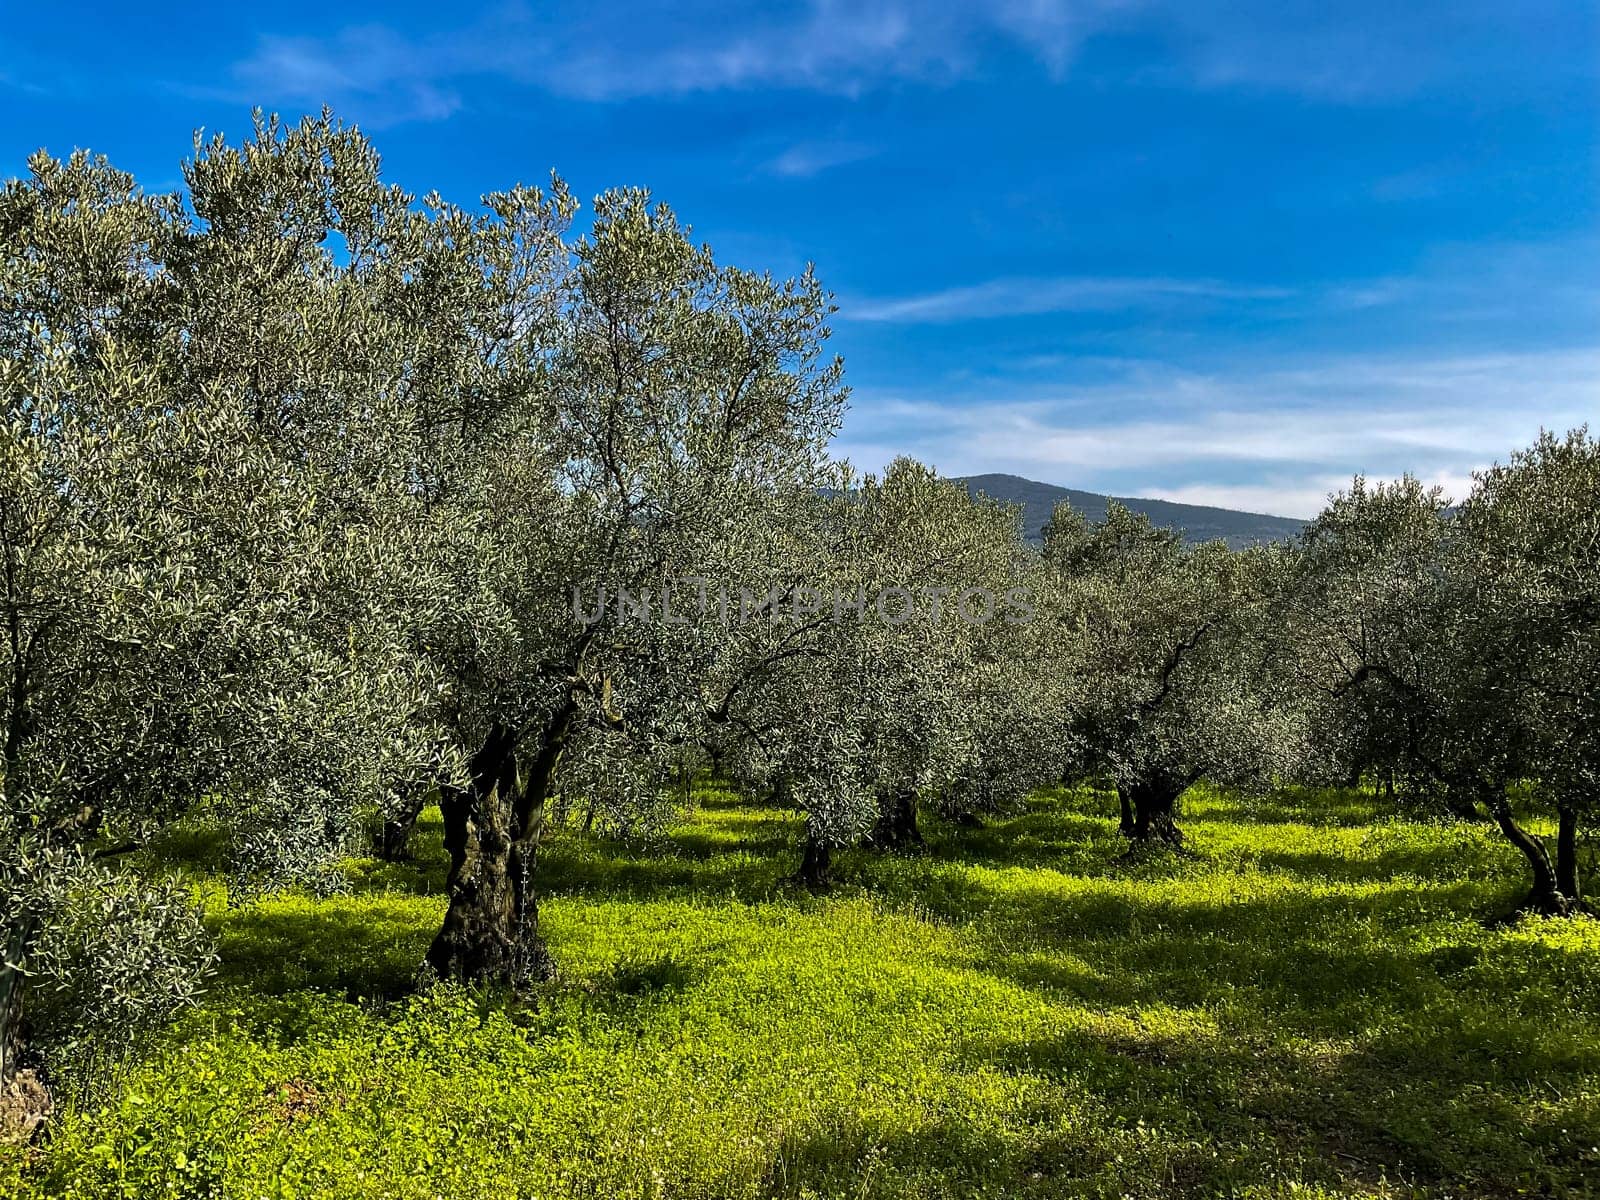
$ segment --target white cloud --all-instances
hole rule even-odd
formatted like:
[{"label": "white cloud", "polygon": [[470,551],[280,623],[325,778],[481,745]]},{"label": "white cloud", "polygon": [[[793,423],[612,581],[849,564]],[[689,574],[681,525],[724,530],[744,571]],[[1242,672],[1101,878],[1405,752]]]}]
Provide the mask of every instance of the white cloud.
[{"label": "white cloud", "polygon": [[1193,302],[1244,302],[1284,300],[1295,293],[1280,287],[1233,284],[1218,280],[1135,277],[1068,276],[1049,278],[1007,278],[902,297],[841,300],[841,319],[872,322],[933,323],[1066,312],[1117,311]]},{"label": "white cloud", "polygon": [[447,46],[411,43],[379,25],[347,29],[330,40],[268,36],[261,39],[254,54],[233,68],[234,82],[249,101],[291,102],[313,108],[326,104],[357,104],[368,124],[379,125],[446,118],[463,107],[460,97],[446,82],[454,72],[440,69],[453,60]]},{"label": "white cloud", "polygon": [[[1135,482],[1129,489],[1141,497],[1310,520],[1323,509],[1331,495],[1348,488],[1355,472],[1344,474],[1327,474],[1284,477],[1276,481],[1234,484],[1212,484],[1198,483],[1172,487],[1155,484],[1143,486]],[[1456,501],[1467,495],[1472,485],[1471,472],[1449,472],[1416,473],[1425,486],[1440,488],[1448,500]],[[1371,481],[1399,479],[1399,474],[1387,476],[1370,476]]]},{"label": "white cloud", "polygon": [[767,164],[767,170],[772,174],[787,178],[809,178],[828,170],[866,160],[879,153],[872,147],[852,142],[805,142],[790,147]]},{"label": "white cloud", "polygon": [[1057,313],[1199,308],[1221,304],[1266,304],[1274,317],[1291,318],[1353,316],[1375,309],[1402,308],[1453,324],[1488,320],[1501,329],[1513,318],[1537,319],[1547,332],[1563,322],[1581,323],[1600,313],[1600,289],[1585,276],[1575,275],[1573,264],[1590,262],[1598,249],[1594,237],[1582,236],[1543,242],[1505,242],[1438,246],[1411,274],[1324,281],[1293,287],[1207,278],[1104,276],[1007,277],[901,296],[842,297],[840,319],[868,322],[937,323]]},{"label": "white cloud", "polygon": [[470,76],[495,76],[535,86],[557,94],[597,101],[756,88],[791,88],[851,95],[888,80],[950,81],[973,73],[983,42],[1003,39],[1022,46],[1055,72],[1064,69],[1082,38],[1095,30],[1108,6],[1099,0],[1005,0],[998,4],[945,4],[927,0],[809,0],[795,15],[778,18],[760,7],[702,3],[641,6],[622,22],[611,8],[561,22],[520,7],[504,8],[468,26],[406,38],[382,26],[351,27],[325,38],[265,36],[232,70],[233,84],[248,99],[316,104],[357,100],[381,109],[393,120],[438,119],[460,107],[457,89]]},{"label": "white cloud", "polygon": [[755,88],[800,89],[852,96],[893,81],[948,82],[972,76],[994,45],[1018,46],[1058,78],[1067,74],[1085,40],[1108,31],[1140,34],[1160,49],[1129,77],[1185,86],[1281,90],[1337,101],[1365,100],[1410,92],[1459,67],[1451,51],[1459,39],[1492,37],[1556,48],[1562,35],[1489,6],[1442,27],[1436,16],[1395,7],[1361,17],[1333,7],[1312,19],[1301,6],[1268,5],[1220,14],[1207,7],[1146,0],[811,0],[778,14],[771,7],[716,0],[636,3],[622,16],[615,7],[503,6],[474,22],[408,38],[376,25],[350,28],[326,38],[265,37],[233,71],[232,90],[241,100],[307,103],[359,101],[391,120],[436,119],[457,110],[463,83],[473,76],[496,76],[574,98],[601,101]]},{"label": "white cloud", "polygon": [[1600,350],[1426,358],[1347,357],[1206,374],[1149,364],[1131,366],[1113,381],[994,397],[991,389],[975,395],[877,396],[858,390],[838,450],[865,469],[876,469],[896,453],[912,454],[953,475],[1004,470],[1048,482],[1121,494],[1153,495],[1293,516],[1314,515],[1326,493],[1358,473],[1385,479],[1409,471],[1459,497],[1471,474],[1533,440],[1542,426],[1563,432],[1600,412]]}]

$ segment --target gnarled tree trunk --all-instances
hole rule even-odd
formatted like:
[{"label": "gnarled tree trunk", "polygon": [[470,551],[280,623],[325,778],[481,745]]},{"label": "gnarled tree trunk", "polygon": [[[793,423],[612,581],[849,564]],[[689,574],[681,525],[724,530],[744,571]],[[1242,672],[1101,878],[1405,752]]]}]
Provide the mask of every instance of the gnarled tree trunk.
[{"label": "gnarled tree trunk", "polygon": [[1503,834],[1523,855],[1528,864],[1532,878],[1532,887],[1522,910],[1548,916],[1569,916],[1579,907],[1576,898],[1569,898],[1564,892],[1543,840],[1523,829],[1517,822],[1502,792],[1488,798],[1486,806]]},{"label": "gnarled tree trunk", "polygon": [[0,942],[0,1145],[25,1143],[34,1139],[50,1117],[53,1107],[51,1092],[36,1070],[22,1068],[27,1051],[23,999],[22,961],[38,927],[32,916],[26,916],[5,932],[4,942]]},{"label": "gnarled tree trunk", "polygon": [[865,840],[867,845],[874,849],[896,851],[920,850],[926,846],[918,824],[917,793],[909,788],[880,796],[878,820]]},{"label": "gnarled tree trunk", "polygon": [[537,748],[525,776],[517,770],[517,733],[496,722],[469,763],[470,785],[441,795],[446,847],[451,860],[447,884],[449,906],[444,922],[428,952],[427,961],[441,978],[520,985],[549,977],[555,967],[539,935],[537,902],[532,880],[548,802],[559,763],[577,714],[577,698],[569,696],[539,732]]},{"label": "gnarled tree trunk", "polygon": [[1119,782],[1118,788],[1122,809],[1121,832],[1137,845],[1160,845],[1180,847],[1184,837],[1175,822],[1176,803],[1187,786],[1180,780],[1162,773],[1155,773]]},{"label": "gnarled tree trunk", "polygon": [[[24,1144],[33,1140],[47,1121],[53,1108],[51,1095],[44,1082],[35,1071],[22,1069],[21,1061],[25,1052],[21,998],[22,973],[16,967],[0,963],[0,1146]],[[7,956],[6,963],[16,963],[8,947],[0,946]],[[7,942],[15,945],[16,939],[11,937]]]}]

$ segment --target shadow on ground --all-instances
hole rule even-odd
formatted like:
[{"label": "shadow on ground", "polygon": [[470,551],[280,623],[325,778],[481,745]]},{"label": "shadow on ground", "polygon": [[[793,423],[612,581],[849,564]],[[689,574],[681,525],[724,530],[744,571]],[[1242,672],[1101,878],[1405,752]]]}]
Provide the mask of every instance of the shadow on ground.
[{"label": "shadow on ground", "polygon": [[[1409,1183],[1463,1195],[1576,1194],[1600,1167],[1600,1044],[1584,1032],[1600,1010],[1600,939],[1543,937],[1543,926],[1488,931],[1480,918],[1514,904],[1519,880],[1484,861],[1485,846],[1443,830],[1380,823],[1360,832],[1345,819],[1369,798],[1343,809],[1321,797],[1239,802],[1203,798],[1186,819],[1199,853],[1127,864],[1107,794],[1084,792],[1038,796],[1018,814],[971,829],[929,820],[923,856],[840,855],[841,892],[955,930],[945,967],[1025,993],[1048,1019],[1011,1037],[975,1036],[953,1049],[960,1069],[1023,1081],[1038,1107],[988,1123],[930,1111],[918,1129],[844,1125],[782,1142],[762,1183],[766,1194],[1056,1194],[1118,1187],[1135,1194],[1226,1194],[1291,1178],[1349,1194]],[[442,914],[443,859],[436,815],[424,820],[409,864],[353,863],[353,894],[325,902],[286,897],[228,913],[219,924],[223,983],[272,995],[308,988],[368,998],[404,992]],[[542,894],[595,900],[803,900],[785,881],[797,862],[798,819],[716,794],[663,840],[648,847],[561,830],[541,855]],[[670,1006],[717,967],[644,944],[583,983],[585,1003],[616,1014]],[[1347,840],[1308,849],[1301,824]],[[1096,1141],[1086,1141],[1075,1105],[1093,1110]],[[1277,814],[1257,828],[1260,805]]]}]

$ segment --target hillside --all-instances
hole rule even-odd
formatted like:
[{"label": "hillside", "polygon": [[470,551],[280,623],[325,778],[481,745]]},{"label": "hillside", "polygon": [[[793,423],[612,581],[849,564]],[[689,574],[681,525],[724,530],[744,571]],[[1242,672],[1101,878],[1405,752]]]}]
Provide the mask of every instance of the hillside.
[{"label": "hillside", "polygon": [[[1153,499],[1114,497],[1133,512],[1146,514],[1155,525],[1182,530],[1189,542],[1200,542],[1221,539],[1236,548],[1253,543],[1287,540],[1298,536],[1305,523],[1296,519]],[[1059,501],[1068,502],[1094,522],[1104,519],[1109,496],[1038,482],[1008,474],[986,474],[956,478],[976,493],[1023,507],[1024,536],[1031,541],[1041,541],[1042,529]]]}]

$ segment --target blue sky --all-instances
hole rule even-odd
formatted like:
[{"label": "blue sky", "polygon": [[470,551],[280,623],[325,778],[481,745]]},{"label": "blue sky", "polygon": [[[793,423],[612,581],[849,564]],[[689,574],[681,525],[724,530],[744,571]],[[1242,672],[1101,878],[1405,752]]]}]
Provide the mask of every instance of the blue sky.
[{"label": "blue sky", "polygon": [[174,187],[195,127],[242,134],[253,104],[296,115],[327,103],[375,137],[391,180],[461,200],[556,169],[585,197],[611,185],[647,184],[730,262],[793,273],[811,260],[840,303],[834,340],[855,391],[839,449],[869,470],[906,451],[952,474],[998,470],[1077,487],[1309,516],[1354,471],[1385,477],[1409,470],[1459,495],[1471,473],[1548,428],[1600,418],[1600,12],[1596,3],[1193,3],[1126,0],[1003,0],[967,5],[878,0],[759,4],[688,2],[667,4],[185,6],[79,5],[69,13],[0,1],[0,174],[17,174],[32,149],[93,148],[156,189]]}]

